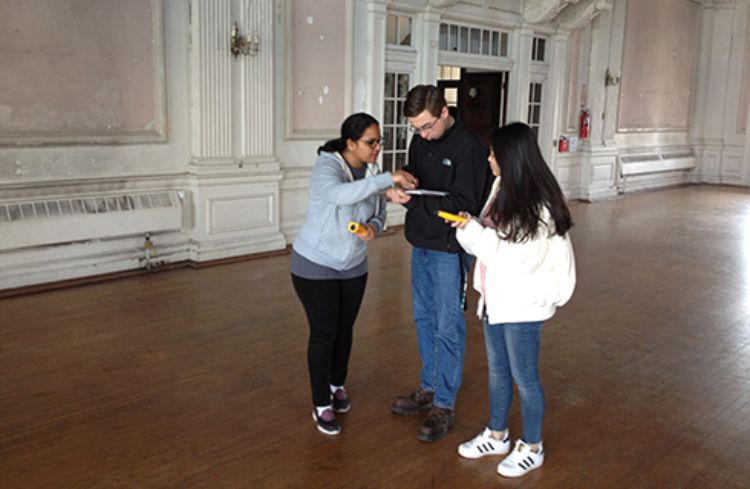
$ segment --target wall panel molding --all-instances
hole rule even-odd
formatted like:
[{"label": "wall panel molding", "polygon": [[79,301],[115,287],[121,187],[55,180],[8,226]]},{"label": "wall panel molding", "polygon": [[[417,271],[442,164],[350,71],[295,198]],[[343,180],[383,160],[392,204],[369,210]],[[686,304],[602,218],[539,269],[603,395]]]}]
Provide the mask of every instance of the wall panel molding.
[{"label": "wall panel molding", "polygon": [[[47,0],[47,5],[42,1],[14,6],[7,2],[0,6],[0,56],[7,71],[0,78],[0,145],[27,146],[98,144],[137,144],[167,141],[167,131],[164,8],[163,0],[140,0],[127,3],[98,3],[93,0]],[[34,22],[30,22],[28,9],[34,9]]]}]

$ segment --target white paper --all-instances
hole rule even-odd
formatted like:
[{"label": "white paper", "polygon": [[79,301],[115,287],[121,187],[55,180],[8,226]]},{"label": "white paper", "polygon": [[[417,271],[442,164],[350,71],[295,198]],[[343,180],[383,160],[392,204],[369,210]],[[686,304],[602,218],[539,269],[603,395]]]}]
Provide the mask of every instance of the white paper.
[{"label": "white paper", "polygon": [[412,189],[408,190],[404,192],[410,195],[425,196],[441,197],[449,195],[449,193],[444,191],[431,190],[421,189]]}]

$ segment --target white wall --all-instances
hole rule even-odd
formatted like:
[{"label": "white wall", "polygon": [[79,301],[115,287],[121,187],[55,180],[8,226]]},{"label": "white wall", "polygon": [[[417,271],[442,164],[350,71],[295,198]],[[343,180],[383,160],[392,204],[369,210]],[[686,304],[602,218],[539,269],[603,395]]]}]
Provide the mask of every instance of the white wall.
[{"label": "white wall", "polygon": [[[0,203],[18,203],[70,198],[76,196],[137,194],[159,190],[183,190],[187,188],[186,169],[190,159],[187,46],[187,6],[182,2],[161,2],[156,0],[140,8],[153,8],[155,34],[151,40],[153,51],[167,53],[154,68],[157,76],[165,86],[165,138],[160,142],[138,142],[139,136],[119,135],[112,144],[99,144],[99,135],[86,130],[83,124],[71,126],[55,140],[45,131],[30,122],[26,136],[17,146],[6,139],[0,149]],[[31,231],[16,223],[0,222],[0,288],[5,288],[127,269],[142,266],[144,238],[142,233],[137,236],[122,236],[117,239],[92,239],[19,249],[8,249],[11,233],[33,232],[34,226],[47,229],[49,224],[44,218],[29,222]],[[187,240],[183,233],[169,231],[155,237],[159,251],[165,259],[176,261],[188,259]],[[72,44],[88,41],[71,18],[72,25],[58,25],[61,40],[67,38]],[[75,85],[77,80],[69,78],[56,78],[53,72],[49,77],[57,83]],[[23,19],[13,17],[14,11],[4,13],[5,18],[23,25]],[[100,55],[119,56],[117,51],[102,51]],[[102,23],[118,20],[103,15]],[[109,109],[112,115],[117,116],[117,106]],[[66,2],[69,7],[75,7],[76,2]],[[83,105],[86,100],[72,100]]]},{"label": "white wall", "polygon": [[[517,0],[430,2],[426,0],[325,0],[341,22],[316,31],[314,8],[295,21],[293,6],[313,8],[312,3],[265,0],[141,0],[140,8],[156,10],[151,48],[156,55],[153,71],[133,70],[138,81],[163,87],[163,99],[147,106],[163,116],[163,127],[132,135],[136,120],[108,140],[82,130],[53,135],[38,126],[3,127],[9,109],[7,85],[0,84],[0,289],[188,260],[203,261],[279,249],[291,242],[305,215],[309,177],[319,144],[338,133],[330,121],[316,128],[311,122],[314,106],[296,107],[293,99],[306,91],[295,75],[295,56],[322,57],[335,48],[315,46],[329,37],[347,39],[328,73],[317,73],[318,83],[336,89],[322,97],[339,111],[339,121],[352,111],[366,110],[381,118],[384,70],[409,71],[413,84],[434,82],[438,63],[511,72],[509,119],[525,119],[529,80],[544,79],[542,147],[567,196],[592,200],[613,197],[620,193],[690,181],[750,185],[747,117],[749,109],[748,0],[665,0],[662,8],[693,12],[697,25],[669,25],[673,35],[695,38],[693,75],[679,84],[689,91],[689,126],[656,131],[621,115],[633,114],[633,99],[640,95],[637,85],[628,85],[628,58],[638,46],[627,39],[629,13],[627,0],[538,2],[565,8],[553,20],[533,25],[524,20],[524,2]],[[143,220],[118,221],[122,215],[83,215],[53,222],[69,226],[60,233],[48,217],[11,221],[9,206],[91,197],[118,197],[155,192],[167,194],[179,212],[154,219],[155,212],[142,212]],[[511,31],[511,56],[502,60],[440,52],[437,43],[441,21]],[[385,21],[389,11],[413,17],[413,43],[409,49],[392,49],[385,46]],[[559,135],[576,136],[579,103],[592,110],[592,137],[578,142],[577,152],[559,153],[550,145]],[[259,43],[257,52],[233,57],[228,47],[233,22]],[[546,36],[549,59],[542,65],[527,60],[534,35]],[[58,32],[80,42],[85,34],[71,19]],[[622,75],[620,84],[604,86],[605,70]],[[403,222],[403,210],[393,207],[390,224]],[[105,51],[123,66],[127,53]],[[301,29],[308,33],[306,44],[294,46]],[[150,231],[155,249],[147,248],[145,233]],[[21,26],[10,10],[0,14]],[[652,71],[659,82],[661,69],[657,62]],[[296,67],[297,71],[314,69],[315,63]],[[643,53],[642,61],[651,65],[649,53]],[[680,46],[680,52],[690,54],[688,46]],[[2,49],[13,49],[13,43],[4,43]],[[74,78],[58,81],[75,85]]]}]

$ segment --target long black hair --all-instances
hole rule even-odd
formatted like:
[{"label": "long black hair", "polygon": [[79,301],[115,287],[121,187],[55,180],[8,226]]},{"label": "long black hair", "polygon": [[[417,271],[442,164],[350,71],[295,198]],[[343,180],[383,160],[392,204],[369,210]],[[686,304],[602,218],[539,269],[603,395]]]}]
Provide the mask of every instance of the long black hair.
[{"label": "long black hair", "polygon": [[494,202],[489,211],[490,219],[496,224],[503,239],[513,242],[522,242],[535,236],[539,230],[543,208],[547,208],[554,223],[554,234],[562,236],[574,225],[563,194],[555,177],[544,160],[536,140],[535,134],[528,125],[521,123],[513,123],[491,131],[492,149],[500,169],[501,184]]},{"label": "long black hair", "polygon": [[326,152],[343,152],[346,147],[347,140],[356,141],[361,138],[363,134],[368,128],[374,124],[379,126],[378,121],[372,116],[364,112],[360,112],[348,116],[342,123],[340,131],[340,137],[328,141],[318,148],[317,153]]}]

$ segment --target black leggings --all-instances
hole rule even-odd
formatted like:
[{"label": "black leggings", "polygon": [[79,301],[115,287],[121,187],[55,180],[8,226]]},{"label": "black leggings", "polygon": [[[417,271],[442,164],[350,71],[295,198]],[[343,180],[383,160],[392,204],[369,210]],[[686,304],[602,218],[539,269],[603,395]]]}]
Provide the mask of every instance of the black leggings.
[{"label": "black leggings", "polygon": [[306,312],[310,331],[307,354],[313,402],[315,406],[325,406],[331,404],[330,385],[344,385],[346,379],[352,343],[353,328],[363,297],[367,279],[367,275],[345,280],[336,279],[314,280],[302,278],[292,274],[292,281],[296,292]]}]

